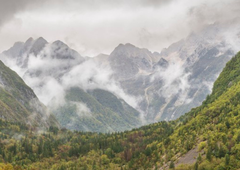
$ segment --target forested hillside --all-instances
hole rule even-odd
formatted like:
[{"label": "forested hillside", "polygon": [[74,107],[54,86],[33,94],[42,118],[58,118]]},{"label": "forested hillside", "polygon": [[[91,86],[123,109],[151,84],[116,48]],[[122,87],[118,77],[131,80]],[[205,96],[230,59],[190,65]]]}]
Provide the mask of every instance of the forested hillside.
[{"label": "forested hillside", "polygon": [[40,102],[35,94],[31,88],[27,86],[23,80],[18,76],[18,74],[6,66],[0,61],[0,118],[5,120],[25,123],[33,126],[44,127],[49,127],[50,125],[55,126],[59,126],[59,125],[54,116],[48,112],[47,108]]},{"label": "forested hillside", "polygon": [[[215,169],[219,170],[240,168],[240,116],[239,112],[240,108],[240,52],[226,64],[226,66],[215,83],[213,89],[212,94],[208,96],[201,106],[193,109],[188,113],[174,121],[168,122],[160,122],[129,131],[111,134],[76,132],[50,127],[48,131],[44,132],[39,132],[30,126],[22,124],[12,123],[4,121],[0,121],[1,134],[0,135],[0,160],[2,169],[51,169],[55,170],[76,169],[158,169],[179,169],[210,170]],[[191,153],[191,160],[184,159]]]},{"label": "forested hillside", "polygon": [[123,100],[117,97],[111,93],[107,91],[99,89],[90,90],[87,92],[77,87],[74,87],[66,91],[66,96],[65,98],[67,102],[62,106],[55,110],[54,109],[54,114],[61,125],[61,126],[66,128],[70,130],[74,130],[96,132],[111,132],[122,131],[136,127],[141,127],[142,123],[140,119],[140,113],[129,105]]}]

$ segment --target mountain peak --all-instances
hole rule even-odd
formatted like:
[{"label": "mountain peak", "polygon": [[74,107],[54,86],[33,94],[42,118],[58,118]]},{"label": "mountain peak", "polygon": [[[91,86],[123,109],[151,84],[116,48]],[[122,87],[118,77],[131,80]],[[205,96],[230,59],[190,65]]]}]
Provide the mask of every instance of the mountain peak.
[{"label": "mountain peak", "polygon": [[58,46],[62,46],[68,48],[69,48],[68,45],[67,45],[63,42],[59,40],[54,41],[52,44]]},{"label": "mountain peak", "polygon": [[122,43],[118,45],[113,51],[110,55],[114,54],[125,55],[129,57],[130,57],[129,55],[135,54],[141,52],[139,51],[143,50],[129,43],[123,44]]},{"label": "mountain peak", "polygon": [[35,56],[40,53],[40,52],[45,46],[48,42],[44,39],[44,38],[40,37],[39,38],[35,40],[30,50],[30,53],[33,53]]},{"label": "mountain peak", "polygon": [[124,44],[120,43],[115,49],[124,49],[137,48],[137,47],[129,43]]},{"label": "mountain peak", "polygon": [[30,45],[34,40],[31,36],[30,39],[29,37],[25,43],[26,45]]},{"label": "mountain peak", "polygon": [[136,48],[136,46],[134,46],[134,45],[130,43],[126,43],[125,46],[128,47],[132,47]]},{"label": "mountain peak", "polygon": [[124,55],[129,57],[146,58],[146,57],[149,58],[149,56],[152,56],[152,54],[149,50],[145,48],[141,48],[137,47],[132,44],[128,43],[124,44],[119,44],[110,55],[118,54],[120,55]]},{"label": "mountain peak", "polygon": [[39,43],[46,43],[44,44],[48,43],[43,37],[39,37],[39,38],[35,40],[35,44],[36,42]]}]

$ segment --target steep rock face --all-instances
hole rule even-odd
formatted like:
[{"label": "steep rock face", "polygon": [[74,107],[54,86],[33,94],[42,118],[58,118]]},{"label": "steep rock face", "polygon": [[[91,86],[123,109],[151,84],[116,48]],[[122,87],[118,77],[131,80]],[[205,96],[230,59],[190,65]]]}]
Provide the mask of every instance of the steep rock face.
[{"label": "steep rock face", "polygon": [[[185,74],[186,76],[188,73],[185,89],[180,88],[178,93],[172,95],[166,103],[161,115],[161,120],[167,120],[176,118],[183,114],[187,112],[192,108],[200,105],[207,95],[210,94],[213,83],[216,79],[227,62],[230,60],[234,53],[231,47],[222,36],[223,30],[219,29],[217,25],[213,25],[197,34],[192,34],[185,39],[178,42],[172,45],[167,49],[163,50],[161,56],[168,60],[172,58],[178,61],[179,59]],[[180,99],[184,95],[184,100]],[[176,85],[181,85],[177,83]]]},{"label": "steep rock face", "polygon": [[[56,41],[52,43],[47,43],[44,39],[40,38],[36,40],[30,38],[25,43],[21,43],[22,49],[18,50],[15,46],[4,52],[3,59],[8,63],[15,63],[20,71],[23,72],[22,76],[33,89],[42,101],[44,101],[55,115],[57,119],[63,127],[74,130],[88,131],[105,132],[122,131],[141,126],[140,113],[130,106],[124,101],[110,92],[99,89],[95,91],[91,89],[87,90],[86,89],[95,83],[98,84],[99,79],[96,74],[100,74],[100,78],[106,75],[100,73],[103,71],[94,68],[99,66],[104,67],[108,65],[108,55],[100,55],[93,59],[81,57],[75,50],[68,47],[67,45],[60,41]],[[112,103],[117,105],[117,107],[106,105],[106,103]],[[119,107],[123,109],[121,112],[118,110],[114,110]],[[85,83],[84,87],[80,86]],[[92,64],[92,68],[88,66]],[[88,64],[85,63],[89,60]]]},{"label": "steep rock face", "polygon": [[[72,88],[79,88],[89,95],[91,95],[87,90],[101,89],[109,92],[120,100],[125,96],[124,100],[127,101],[129,96],[135,98],[135,104],[132,105],[141,115],[147,123],[163,120],[170,120],[175,119],[187,112],[192,108],[200,105],[205,98],[211,91],[212,85],[221,71],[225,64],[233,56],[233,50],[222,34],[223,30],[219,29],[217,25],[213,25],[196,34],[192,34],[185,38],[171,45],[160,53],[155,52],[153,53],[146,49],[139,48],[129,44],[121,44],[115,48],[110,55],[101,54],[93,58],[82,57],[75,51],[71,49],[61,41],[56,41],[52,43],[48,43],[40,38],[38,41],[31,39],[24,43],[17,43],[10,49],[3,54],[20,64],[21,68],[25,69],[22,77],[27,81],[39,97],[42,93],[49,94],[47,98],[38,97],[47,101],[52,107],[50,100],[55,101],[61,97],[66,101],[66,93]],[[103,105],[105,92],[100,94],[104,94],[100,101],[98,96],[91,96],[94,100]],[[35,43],[38,44],[39,48],[34,47],[34,49],[43,49],[41,50],[31,50]],[[72,101],[67,99],[68,107],[73,106]],[[137,119],[140,117],[135,117],[136,121],[132,122],[134,126],[139,123]],[[122,115],[115,110],[112,110],[113,115]],[[63,96],[58,96],[59,92],[63,93]],[[86,105],[85,99],[82,103]],[[99,115],[95,111],[94,114]],[[78,93],[82,95],[85,93]],[[107,99],[111,102],[110,98]],[[88,113],[94,113],[90,111]]]},{"label": "steep rock face", "polygon": [[[13,60],[20,68],[24,68],[29,71],[34,70],[34,66],[40,69],[41,70],[43,70],[43,67],[46,67],[46,64],[51,64],[51,68],[57,67],[61,66],[61,69],[66,69],[73,66],[78,64],[84,61],[84,57],[80,56],[76,51],[68,47],[67,45],[60,41],[56,41],[52,43],[48,43],[46,40],[41,37],[35,40],[33,38],[29,38],[25,43],[19,42],[15,43],[13,47],[8,50],[4,51],[2,56],[1,57],[2,61],[8,63],[9,60]],[[34,62],[38,62],[41,64],[34,65],[33,66]]]},{"label": "steep rock face", "polygon": [[72,60],[78,61],[82,61],[84,60],[83,57],[80,56],[75,50],[71,49],[64,43],[58,40],[58,41],[53,42],[51,45],[51,55],[49,55],[53,58],[67,60],[68,62]]},{"label": "steep rock face", "polygon": [[136,47],[131,44],[121,44],[117,47],[116,47],[109,57],[109,61],[112,68],[115,72],[117,79],[126,79],[131,78],[137,74],[143,72],[147,72],[151,70],[152,68],[152,53],[146,49],[141,49]]},{"label": "steep rock face", "polygon": [[155,64],[154,64],[153,68],[154,70],[158,68],[165,68],[166,69],[169,65],[168,61],[163,58],[159,58],[161,59]]},{"label": "steep rock face", "polygon": [[[68,71],[70,67],[71,68],[80,63],[84,61],[84,58],[75,51],[69,48],[67,45],[60,41],[56,41],[52,43],[49,43],[41,37],[37,39],[30,38],[24,43],[21,42],[15,43],[13,47],[6,51],[1,54],[1,59],[5,63],[11,67],[16,69],[21,75],[24,80],[30,85],[41,99],[42,88],[46,87],[48,91],[44,93],[50,93],[53,91],[61,93],[55,90],[56,86],[60,80],[62,75]],[[31,107],[26,109],[34,110],[38,110],[38,113],[44,114],[48,113],[46,107],[37,100],[24,96],[24,101],[31,103]],[[47,100],[51,100],[52,95],[49,95]]]},{"label": "steep rock face", "polygon": [[[19,67],[26,68],[28,65],[29,60],[29,56],[32,54],[36,56],[41,52],[48,42],[44,39],[41,37],[35,40],[33,38],[29,38],[25,43],[21,42],[19,42],[15,43],[13,47],[8,50],[3,52],[3,54],[4,54],[10,58],[12,58],[16,59],[17,64]],[[6,62],[7,58],[5,58],[1,57],[2,60]]]},{"label": "steep rock face", "polygon": [[55,126],[59,126],[55,118],[49,112],[45,106],[40,102],[35,94],[32,89],[28,87],[20,77],[13,71],[7,67],[0,61],[0,108],[0,112],[1,118],[11,121],[22,122],[41,127],[49,127],[50,125]]},{"label": "steep rock face", "polygon": [[41,37],[39,38],[32,43],[32,46],[29,51],[29,54],[33,53],[36,57],[46,45],[47,44],[49,43],[44,39]]},{"label": "steep rock face", "polygon": [[189,64],[189,61],[191,57],[187,58],[184,66],[185,68],[185,72],[190,74],[187,79],[189,86],[186,90],[184,94],[186,95],[186,99],[189,99],[189,101],[182,104],[178,104],[178,100],[174,99],[175,95],[168,103],[170,104],[163,110],[163,114],[161,117],[162,121],[163,119],[169,120],[169,116],[171,113],[175,113],[175,117],[182,115],[188,111],[192,108],[200,105],[207,95],[210,94],[213,82],[214,82],[224,66],[230,60],[233,53],[230,49],[225,51],[219,51],[220,47],[217,45],[213,47],[204,48],[197,53],[192,54],[199,56],[193,63]]},{"label": "steep rock face", "polygon": [[[94,160],[104,158],[100,151],[98,155],[99,149],[107,155],[103,155],[109,160],[97,162],[95,167],[110,169],[120,169],[124,163],[124,168],[131,169],[175,169],[170,167],[174,167],[178,169],[239,169],[240,136],[240,53],[239,53],[229,61],[215,82],[213,88],[212,92],[200,106],[193,109],[178,119],[170,122],[163,121],[120,133],[107,134],[95,133],[72,132],[65,130],[58,131],[53,128],[43,134],[36,134],[32,133],[29,137],[29,130],[26,126],[12,123],[0,120],[1,138],[2,138],[1,147],[2,151],[1,156],[6,159],[6,155],[14,153],[12,158],[18,160],[21,164],[32,152],[24,152],[27,154],[21,154],[27,146],[37,148],[42,145],[54,145],[53,149],[49,151],[45,149],[39,151],[36,155],[40,155],[36,162],[28,161],[22,167],[29,167],[50,169],[58,167],[66,167],[74,169],[76,165],[92,167]],[[82,93],[80,89],[75,88],[69,93],[71,100],[76,102],[83,99],[89,99],[94,95],[98,101],[100,93],[105,93],[98,89],[90,92],[86,92]],[[105,96],[104,100],[101,100],[101,104],[118,111],[120,113],[123,109],[120,103],[114,99],[116,98],[110,94]],[[47,164],[43,161],[50,158],[53,159],[58,155],[58,159],[52,164]],[[20,131],[24,138],[20,143],[16,135],[14,135]],[[75,158],[80,155],[90,161],[83,161]],[[101,105],[95,104],[96,108],[99,112],[103,112]],[[70,146],[64,155],[61,148],[65,147]],[[69,161],[62,161],[66,156],[68,153]],[[86,98],[83,98],[84,93],[92,94]],[[25,144],[32,139],[37,139],[32,143]],[[109,103],[108,98],[112,99],[113,103]],[[79,92],[83,94],[81,96],[75,95]],[[85,119],[79,126],[84,125]],[[111,116],[107,119],[111,121]],[[9,167],[9,163],[5,167]]]},{"label": "steep rock face", "polygon": [[234,52],[233,51],[222,35],[223,31],[216,25],[212,25],[197,34],[191,34],[185,39],[179,41],[171,45],[160,53],[152,53],[144,49],[140,49],[129,44],[123,45],[119,45],[111,54],[109,58],[109,62],[114,72],[115,77],[120,83],[122,88],[128,93],[135,96],[141,96],[142,100],[139,105],[141,110],[145,113],[146,119],[151,122],[162,120],[172,120],[189,111],[190,109],[199,105],[211,91],[212,85],[226,63],[232,56]]},{"label": "steep rock face", "polygon": [[[197,165],[202,168],[217,169],[226,166],[230,169],[234,169],[238,166],[237,163],[230,165],[226,165],[226,159],[222,159],[231,155],[232,160],[238,159],[236,148],[239,146],[239,139],[240,135],[238,131],[239,127],[239,115],[240,81],[240,52],[228,62],[214,83],[212,92],[200,106],[191,110],[179,119],[174,122],[178,124],[174,131],[174,133],[169,136],[170,141],[173,146],[167,145],[166,150],[175,150],[174,156],[177,161],[176,162],[175,167],[182,163],[187,165],[185,166],[181,166],[182,169],[193,168]],[[204,151],[198,148],[204,148],[207,152],[206,156],[200,161],[192,157],[186,161],[186,157],[190,158],[189,154],[196,152],[194,155],[200,155]],[[232,133],[236,137],[227,138],[221,136],[231,136]],[[175,148],[185,148],[186,151],[179,150]],[[198,134],[197,137],[190,137],[194,134]],[[181,155],[177,159],[175,155]],[[176,141],[186,141],[184,142],[178,142]],[[231,147],[229,147],[229,143],[231,143]],[[216,154],[217,152],[223,155]],[[215,163],[216,159],[218,163]],[[190,162],[192,162],[190,166]]]}]

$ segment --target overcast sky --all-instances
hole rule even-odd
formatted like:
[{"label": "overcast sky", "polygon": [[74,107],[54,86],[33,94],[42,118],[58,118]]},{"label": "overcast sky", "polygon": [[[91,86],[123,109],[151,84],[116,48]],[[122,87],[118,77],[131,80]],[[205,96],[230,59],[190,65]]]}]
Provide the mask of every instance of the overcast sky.
[{"label": "overcast sky", "polygon": [[37,0],[0,0],[0,51],[6,50],[10,47],[17,41],[25,41],[30,37],[37,38],[41,36],[50,42],[57,40],[61,40],[77,51],[82,55],[86,55],[93,56],[102,53],[108,54],[120,43],[131,43],[139,47],[147,48],[152,51],[160,51],[174,42],[186,37],[189,33],[198,31],[207,25],[217,22],[227,24],[237,20],[236,18],[240,16],[240,0],[130,0]]}]

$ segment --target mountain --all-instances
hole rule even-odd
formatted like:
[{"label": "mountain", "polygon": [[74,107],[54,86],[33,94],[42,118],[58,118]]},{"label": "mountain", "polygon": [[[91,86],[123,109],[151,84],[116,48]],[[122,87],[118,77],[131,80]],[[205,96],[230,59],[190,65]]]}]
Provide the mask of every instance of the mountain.
[{"label": "mountain", "polygon": [[121,44],[115,48],[109,57],[109,61],[112,68],[115,73],[115,75],[119,80],[124,79],[128,79],[132,77],[135,77],[138,73],[140,74],[146,72],[146,73],[150,71],[152,67],[152,58],[151,56],[153,55],[149,50],[145,49],[140,49],[129,43],[125,45]]},{"label": "mountain", "polygon": [[[11,48],[1,54],[0,58],[11,68],[18,72],[24,80],[34,91],[40,100],[52,110],[56,115],[58,120],[67,128],[79,130],[103,130],[104,124],[106,124],[105,128],[115,130],[117,126],[122,130],[126,130],[126,128],[139,127],[138,125],[156,122],[163,120],[172,120],[176,119],[193,108],[202,104],[202,102],[211,91],[214,82],[217,78],[225,64],[230,60],[234,53],[234,48],[225,36],[225,29],[217,24],[213,24],[198,32],[190,34],[189,36],[171,45],[159,53],[150,51],[144,48],[139,48],[129,43],[125,44],[120,44],[112,51],[110,55],[100,54],[95,57],[83,57],[61,41],[57,41],[49,43],[41,37],[35,40],[31,38],[24,43],[18,42]],[[92,96],[92,104],[86,103],[91,91],[95,89],[100,89],[113,95],[121,102],[123,100],[138,113],[132,122],[124,122],[126,119],[116,110],[110,109],[116,119],[123,123],[123,128],[118,125],[114,127],[112,122],[110,127],[99,117],[99,113],[90,109],[97,103],[100,104],[103,110],[110,110],[103,105],[101,100],[104,100],[106,93],[101,93],[102,97]],[[71,89],[79,88],[83,93],[78,94],[85,96],[86,100],[79,101],[78,107],[70,100],[66,97],[68,93]],[[87,109],[88,114],[81,115],[79,119],[76,108]],[[78,120],[73,124],[69,123],[73,120]],[[83,122],[83,117],[88,120]],[[61,113],[55,113],[60,109]],[[81,122],[82,126],[76,125]],[[111,97],[109,101],[111,104]],[[96,116],[91,117],[92,114]]]},{"label": "mountain", "polygon": [[[61,125],[63,127],[73,130],[103,132],[123,131],[141,126],[140,113],[111,91],[106,91],[104,87],[100,87],[99,82],[102,83],[102,77],[106,75],[105,72],[108,56],[103,54],[91,59],[80,55],[61,41],[57,41],[49,43],[41,37],[35,40],[31,38],[24,43],[17,43],[11,48],[3,53],[1,57],[5,63],[14,68],[21,73],[24,80],[31,86],[38,96],[48,107],[54,114]],[[117,88],[117,85],[111,82],[107,76],[106,81],[113,88]],[[107,105],[107,103],[112,103],[112,105]],[[103,71],[98,69],[103,68]]]},{"label": "mountain", "polygon": [[29,58],[38,57],[42,58],[63,59],[65,60],[65,66],[70,66],[70,64],[72,64],[71,60],[75,60],[75,62],[80,62],[84,60],[84,58],[80,56],[77,52],[69,48],[67,45],[60,41],[56,41],[52,43],[49,44],[46,40],[41,37],[35,40],[33,38],[29,38],[25,43],[21,42],[18,42],[13,45],[10,49],[3,52],[7,57],[7,58],[2,57],[6,60],[13,58],[17,58],[17,65],[21,67],[28,67]]},{"label": "mountain", "polygon": [[212,85],[220,73],[226,62],[230,60],[234,53],[232,47],[223,36],[224,29],[220,29],[218,25],[212,25],[197,33],[193,33],[186,38],[175,43],[174,43],[160,53],[153,53],[147,50],[136,47],[130,44],[120,45],[116,47],[109,57],[109,62],[113,72],[114,78],[118,81],[125,92],[136,97],[141,96],[142,100],[139,104],[139,108],[144,112],[147,122],[153,122],[161,120],[172,120],[177,118],[187,112],[192,108],[200,105],[205,98],[211,91]]},{"label": "mountain", "polygon": [[80,88],[76,87],[73,87],[66,91],[66,103],[54,110],[55,115],[62,126],[72,130],[76,130],[96,132],[106,132],[123,131],[137,127],[141,127],[142,123],[140,119],[140,113],[133,108],[129,105],[123,100],[118,98],[110,92],[100,89],[96,89],[86,92]]},{"label": "mountain", "polygon": [[[60,170],[61,169],[114,169],[118,170],[125,169],[129,170],[140,169],[169,169],[184,170],[189,169],[193,170],[214,169],[240,169],[240,139],[239,120],[240,116],[239,112],[240,106],[240,52],[229,61],[213,85],[212,93],[205,99],[201,106],[194,108],[189,112],[174,121],[164,121],[148,125],[129,131],[104,134],[100,133],[68,131],[64,129],[51,128],[43,134],[34,133],[24,125],[15,124],[5,121],[0,120],[0,139],[6,142],[1,142],[0,155],[0,161],[6,164],[0,164],[3,167],[21,168],[46,169]],[[14,135],[17,130],[21,132],[25,137],[19,139]],[[98,90],[90,93],[96,97],[100,92]],[[114,106],[118,108],[114,103],[106,103],[110,108]]]},{"label": "mountain", "polygon": [[55,118],[39,100],[31,88],[27,86],[21,78],[13,71],[7,67],[0,61],[0,117],[5,120],[10,121],[25,123],[29,124],[33,126],[44,127],[55,126],[59,126]]}]

